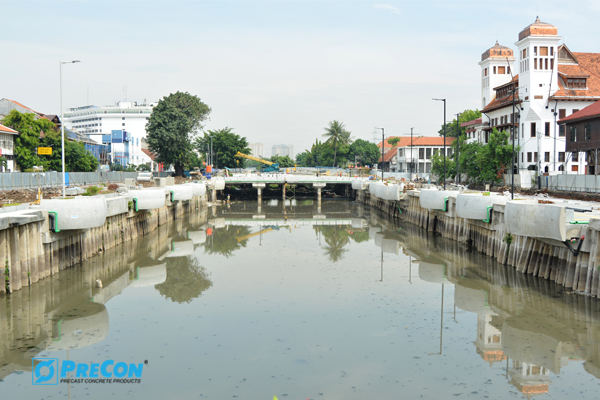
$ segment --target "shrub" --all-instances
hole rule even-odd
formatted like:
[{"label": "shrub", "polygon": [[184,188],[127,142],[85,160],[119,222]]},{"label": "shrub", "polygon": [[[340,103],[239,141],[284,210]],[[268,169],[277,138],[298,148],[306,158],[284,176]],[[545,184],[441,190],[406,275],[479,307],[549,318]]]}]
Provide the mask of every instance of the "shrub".
[{"label": "shrub", "polygon": [[96,186],[89,186],[91,187],[87,187],[85,191],[82,195],[85,196],[94,196],[98,194],[100,190],[100,188]]},{"label": "shrub", "polygon": [[109,183],[107,187],[108,190],[115,191],[118,189],[119,185],[115,183]]}]

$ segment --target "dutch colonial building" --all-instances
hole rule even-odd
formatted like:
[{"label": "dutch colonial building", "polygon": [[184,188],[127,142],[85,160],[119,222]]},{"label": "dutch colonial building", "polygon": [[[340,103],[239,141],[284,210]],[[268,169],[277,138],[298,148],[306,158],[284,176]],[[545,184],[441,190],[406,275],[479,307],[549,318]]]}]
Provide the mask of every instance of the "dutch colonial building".
[{"label": "dutch colonial building", "polygon": [[516,56],[510,48],[497,44],[483,53],[481,63],[481,89],[482,121],[465,123],[472,129],[470,133],[483,143],[487,143],[493,128],[511,133],[511,141],[516,131],[515,143],[522,147],[516,158],[515,169],[519,174],[525,171],[540,171],[544,173],[557,173],[561,171],[583,175],[587,171],[586,152],[566,153],[566,130],[558,125],[557,121],[578,111],[600,99],[600,53],[574,53],[563,44],[555,26],[537,20],[520,32],[516,44]]}]

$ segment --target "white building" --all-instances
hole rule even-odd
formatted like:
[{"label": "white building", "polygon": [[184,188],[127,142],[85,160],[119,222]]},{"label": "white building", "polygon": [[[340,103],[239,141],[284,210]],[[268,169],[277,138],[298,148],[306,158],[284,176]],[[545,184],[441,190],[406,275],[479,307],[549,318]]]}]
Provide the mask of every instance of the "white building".
[{"label": "white building", "polygon": [[257,157],[265,157],[264,150],[264,144],[262,143],[251,143],[248,145],[251,150],[251,155]]},{"label": "white building", "polygon": [[7,159],[7,165],[6,170],[0,169],[0,171],[5,172],[11,172],[15,171],[14,150],[14,140],[19,134],[18,132],[8,127],[4,126],[0,124],[0,156],[1,156]]},{"label": "white building", "polygon": [[274,145],[272,148],[272,156],[278,155],[279,156],[283,157],[287,155],[288,156],[293,159],[294,157],[293,145],[287,145],[281,144],[279,145]]},{"label": "white building", "polygon": [[[422,137],[414,137],[411,144],[411,137],[402,137],[395,148],[389,151],[384,157],[384,163],[389,163],[389,169],[394,172],[427,173],[431,172],[431,158],[433,154],[438,154],[442,155],[444,150],[444,137]],[[447,157],[451,157],[453,153],[451,145],[456,138],[446,137],[446,153]]]},{"label": "white building", "polygon": [[[587,164],[583,153],[565,154],[566,140],[564,129],[560,130],[557,120],[573,113],[600,99],[600,53],[572,53],[561,41],[556,27],[537,20],[521,31],[516,42],[517,58],[513,57],[513,50],[497,44],[483,54],[480,64],[482,72],[481,92],[483,108],[481,142],[486,143],[493,128],[512,132],[516,128],[517,133],[516,142],[521,148],[515,167],[519,172],[540,170],[544,173],[557,173],[561,171],[578,174],[586,174]],[[514,92],[515,116],[513,120],[513,91]]]},{"label": "white building", "polygon": [[87,106],[72,108],[65,113],[63,120],[65,127],[80,132],[88,134],[91,138],[100,143],[108,139],[107,134],[115,138],[120,136],[117,132],[113,135],[114,131],[126,131],[125,140],[121,143],[112,143],[113,162],[138,165],[143,164],[149,164],[151,160],[146,153],[142,152],[142,145],[146,137],[146,125],[155,104],[139,104],[135,102],[128,102],[120,101],[114,106]]}]

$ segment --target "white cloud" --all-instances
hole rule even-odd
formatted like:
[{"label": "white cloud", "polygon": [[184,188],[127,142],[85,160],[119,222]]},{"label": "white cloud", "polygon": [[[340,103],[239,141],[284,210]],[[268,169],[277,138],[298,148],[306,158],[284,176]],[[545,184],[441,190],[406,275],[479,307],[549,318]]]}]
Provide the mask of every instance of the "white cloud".
[{"label": "white cloud", "polygon": [[390,11],[393,13],[398,14],[400,15],[401,13],[399,9],[389,4],[384,4],[378,3],[380,4],[375,4],[373,7],[376,9],[378,9]]}]

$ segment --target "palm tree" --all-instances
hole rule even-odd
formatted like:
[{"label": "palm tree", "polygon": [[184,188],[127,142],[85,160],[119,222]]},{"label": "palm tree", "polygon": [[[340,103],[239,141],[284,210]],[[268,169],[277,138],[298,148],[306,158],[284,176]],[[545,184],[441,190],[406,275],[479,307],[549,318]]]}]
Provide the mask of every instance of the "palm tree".
[{"label": "palm tree", "polygon": [[7,168],[7,158],[0,156],[0,169],[3,173]]},{"label": "palm tree", "polygon": [[334,159],[333,166],[337,165],[336,164],[336,160],[337,150],[338,144],[349,144],[351,141],[350,132],[345,130],[344,124],[338,121],[334,120],[329,123],[329,127],[325,128],[326,133],[323,134],[323,136],[328,138],[326,142],[334,147]]}]

